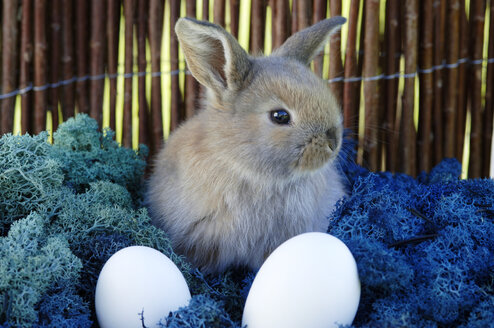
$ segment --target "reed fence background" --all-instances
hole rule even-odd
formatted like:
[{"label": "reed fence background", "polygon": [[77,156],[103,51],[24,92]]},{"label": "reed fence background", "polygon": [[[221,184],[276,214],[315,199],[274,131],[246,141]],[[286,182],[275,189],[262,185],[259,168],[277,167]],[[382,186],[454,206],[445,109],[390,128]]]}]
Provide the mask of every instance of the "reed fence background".
[{"label": "reed fence background", "polygon": [[346,126],[358,141],[357,161],[373,170],[399,171],[414,175],[426,171],[445,157],[455,157],[462,161],[469,177],[489,176],[491,170],[494,99],[494,45],[493,0],[228,0],[3,0],[0,7],[2,24],[0,56],[1,60],[0,133],[37,133],[46,129],[53,131],[60,122],[79,112],[89,113],[102,126],[116,130],[118,140],[129,147],[145,142],[154,154],[169,132],[194,113],[201,88],[187,71],[172,28],[180,16],[195,17],[224,25],[250,53],[269,53],[294,32],[332,15],[344,15],[349,21],[312,65],[315,72],[327,79],[342,106]]}]

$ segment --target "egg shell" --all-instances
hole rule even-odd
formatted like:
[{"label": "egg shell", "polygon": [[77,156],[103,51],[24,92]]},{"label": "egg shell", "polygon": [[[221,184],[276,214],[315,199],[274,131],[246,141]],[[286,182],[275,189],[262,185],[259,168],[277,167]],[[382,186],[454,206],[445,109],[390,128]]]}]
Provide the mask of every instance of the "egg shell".
[{"label": "egg shell", "polygon": [[[191,298],[190,292],[186,282],[181,272],[169,258],[155,249],[143,246],[131,246],[116,252],[105,264],[98,278],[95,295],[95,304],[98,321],[101,328],[108,328],[117,327],[121,328],[132,327],[156,327],[160,320],[167,316],[170,311],[174,311],[188,304]],[[143,314],[144,322],[141,321],[141,313]]]},{"label": "egg shell", "polygon": [[350,251],[344,243],[337,238],[328,234],[312,232],[299,235],[290,239],[278,247],[267,259],[260,269],[253,282],[246,301],[243,314],[242,325],[251,328],[275,327],[294,328],[338,327],[340,325],[351,325],[356,314],[360,298],[360,283],[356,263]]}]

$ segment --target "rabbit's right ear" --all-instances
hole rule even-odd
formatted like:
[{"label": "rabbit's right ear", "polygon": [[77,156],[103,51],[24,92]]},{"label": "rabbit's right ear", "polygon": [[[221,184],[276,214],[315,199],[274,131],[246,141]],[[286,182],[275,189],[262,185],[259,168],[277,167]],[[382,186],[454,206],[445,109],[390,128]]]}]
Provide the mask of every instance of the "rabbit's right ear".
[{"label": "rabbit's right ear", "polygon": [[244,49],[240,46],[235,38],[218,25],[213,24],[188,18],[180,18],[175,25],[175,30],[186,58],[188,67],[192,74],[200,83],[209,88],[219,97],[227,90],[235,91],[240,89],[247,74],[250,68],[251,64],[247,54]]}]

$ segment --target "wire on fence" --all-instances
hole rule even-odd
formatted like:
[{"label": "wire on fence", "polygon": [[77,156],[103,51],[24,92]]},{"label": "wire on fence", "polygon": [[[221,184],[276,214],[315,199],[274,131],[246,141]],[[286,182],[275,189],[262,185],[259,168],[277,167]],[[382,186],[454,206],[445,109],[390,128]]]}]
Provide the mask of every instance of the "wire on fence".
[{"label": "wire on fence", "polygon": [[[120,77],[127,78],[131,78],[135,76],[139,77],[149,75],[152,77],[159,77],[165,75],[177,75],[181,73],[190,74],[190,72],[185,70],[176,70],[168,72],[148,72],[122,73],[112,74],[88,75],[80,77],[73,77],[69,79],[47,84],[40,86],[35,86],[31,83],[24,88],[14,90],[4,94],[0,94],[0,100],[1,100],[25,94],[31,91],[42,91],[51,88],[56,88],[78,82],[90,80],[101,80],[107,78],[112,79]],[[472,65],[489,64],[494,63],[494,58],[473,60],[469,58],[463,58],[454,63],[447,64],[445,60],[442,64],[425,69],[418,68],[416,72],[407,74],[400,72],[388,75],[381,74],[376,76],[366,77],[362,76],[358,77],[351,77],[347,78],[343,77],[339,77],[328,80],[328,83],[344,82],[346,83],[366,81],[387,80],[401,78],[413,78],[420,74],[429,74],[442,69],[450,69],[457,68],[460,64],[468,63]]]}]

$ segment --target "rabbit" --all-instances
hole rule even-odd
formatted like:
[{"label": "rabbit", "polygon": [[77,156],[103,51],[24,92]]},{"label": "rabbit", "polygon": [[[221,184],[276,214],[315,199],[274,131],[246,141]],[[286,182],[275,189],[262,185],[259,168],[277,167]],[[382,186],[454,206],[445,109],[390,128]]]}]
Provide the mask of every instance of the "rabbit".
[{"label": "rabbit", "polygon": [[315,231],[326,232],[329,224],[329,218],[337,202],[345,196],[344,184],[335,164],[342,142],[343,129],[341,108],[331,93],[327,82],[316,76],[308,66],[329,40],[330,35],[347,21],[342,17],[334,17],[320,22],[293,35],[269,56],[249,56],[232,35],[216,24],[180,17],[175,26],[175,31],[183,51],[190,72],[206,89],[201,109],[171,134],[154,160],[144,197],[153,224],[167,232],[175,252],[186,256],[192,264],[206,274],[221,272],[234,267],[258,269],[270,253],[283,242],[298,234]]}]

